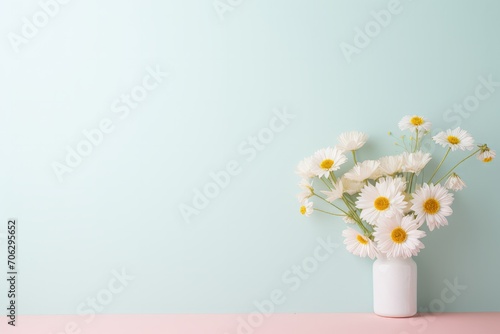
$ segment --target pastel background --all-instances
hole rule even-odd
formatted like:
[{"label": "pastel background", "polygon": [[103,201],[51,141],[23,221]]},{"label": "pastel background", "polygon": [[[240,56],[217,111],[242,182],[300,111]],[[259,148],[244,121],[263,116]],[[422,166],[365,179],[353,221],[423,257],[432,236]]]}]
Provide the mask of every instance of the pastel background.
[{"label": "pastel background", "polygon": [[[352,256],[341,246],[297,285],[290,283],[292,267],[308,260],[320,244],[318,238],[342,245],[343,221],[318,214],[307,219],[298,214],[296,163],[319,148],[333,145],[342,131],[359,130],[368,133],[371,141],[360,154],[363,159],[400,152],[386,132],[400,133],[396,126],[402,115],[418,113],[430,118],[437,130],[461,126],[495,149],[500,149],[498,132],[500,96],[500,45],[498,41],[500,6],[499,1],[401,0],[399,5],[391,1],[257,0],[219,1],[227,7],[214,8],[212,0],[158,1],[72,1],[60,5],[57,13],[15,52],[11,32],[21,36],[25,17],[31,20],[42,9],[37,1],[0,1],[0,110],[1,194],[0,261],[4,263],[6,218],[17,217],[19,221],[19,305],[21,314],[76,314],[90,309],[89,298],[104,297],[118,271],[133,276],[119,292],[117,280],[110,298],[93,310],[101,314],[144,313],[249,313],[256,310],[255,303],[269,298],[274,289],[283,291],[282,303],[275,308],[280,313],[371,312],[371,261]],[[498,163],[482,164],[475,159],[459,170],[469,187],[457,194],[450,226],[432,232],[423,240],[426,247],[417,258],[420,308],[428,308],[450,281],[466,286],[452,303],[445,304],[445,312],[500,311],[497,202]],[[65,163],[68,147],[75,149],[86,136],[81,132],[94,130],[107,118],[109,132],[73,170],[64,174],[60,183],[52,163]],[[379,13],[392,5],[397,11],[366,46],[346,58],[340,45],[355,45],[356,31],[376,22],[372,11]],[[187,219],[180,213],[212,179],[210,175],[227,169],[234,171],[224,188]],[[165,72],[146,82],[154,88],[127,113],[122,94],[130,94],[153,71]],[[482,80],[491,80],[489,95],[469,111],[452,108],[474,95]],[[251,137],[264,132],[267,137],[254,148]],[[5,301],[6,283],[1,280],[1,304]],[[436,146],[435,154],[440,158],[444,150]],[[268,132],[271,122],[280,131]]]}]

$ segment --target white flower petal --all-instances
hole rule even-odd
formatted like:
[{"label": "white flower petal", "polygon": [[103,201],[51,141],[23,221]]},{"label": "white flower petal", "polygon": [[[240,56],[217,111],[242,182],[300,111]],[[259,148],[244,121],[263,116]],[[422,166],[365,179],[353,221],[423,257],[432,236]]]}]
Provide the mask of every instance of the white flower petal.
[{"label": "white flower petal", "polygon": [[346,249],[350,252],[361,257],[365,257],[367,256],[373,259],[378,255],[378,251],[374,242],[367,237],[361,234],[352,228],[348,228],[342,232],[342,236],[345,238],[344,243],[346,245]]},{"label": "white flower petal", "polygon": [[403,131],[408,129],[413,132],[416,132],[416,130],[421,131],[421,132],[426,131],[424,132],[430,131],[432,125],[429,121],[422,117],[417,115],[410,115],[403,117],[403,118],[398,124],[399,128]]},{"label": "white flower petal", "polygon": [[477,155],[477,159],[483,162],[487,163],[492,161],[496,157],[496,153],[495,151],[488,148],[487,150],[482,151]]},{"label": "white flower petal", "polygon": [[446,131],[441,132],[434,136],[433,139],[436,143],[444,147],[449,147],[453,151],[459,149],[464,151],[467,150],[472,150],[474,147],[474,140],[472,136],[466,131],[459,127],[453,130],[450,129]]},{"label": "white flower petal", "polygon": [[307,200],[305,200],[300,208],[300,213],[305,216],[307,217],[311,215],[312,214],[314,210],[313,209],[313,203]]},{"label": "white flower petal", "polygon": [[415,173],[417,176],[421,172],[432,158],[429,153],[425,153],[421,151],[419,151],[412,153],[408,153],[406,152],[402,154],[403,166],[403,172],[408,172]]},{"label": "white flower petal", "polygon": [[313,156],[311,162],[311,170],[316,176],[321,177],[328,177],[330,172],[334,171],[339,169],[341,165],[345,163],[347,159],[338,148],[329,148],[318,150]]},{"label": "white flower petal", "polygon": [[351,170],[344,174],[344,177],[351,180],[361,182],[371,178],[372,176],[377,170],[380,165],[380,162],[372,160],[367,160],[356,164]]},{"label": "white flower petal", "polygon": [[296,169],[296,173],[304,179],[308,179],[313,177],[316,175],[312,172],[311,167],[312,161],[312,157],[308,157],[299,162],[299,163]]},{"label": "white flower petal", "polygon": [[360,149],[367,141],[368,137],[365,133],[355,131],[351,131],[351,132],[342,133],[338,138],[339,142],[338,148],[344,151],[354,151]]},{"label": "white flower petal", "polygon": [[395,215],[402,215],[407,205],[405,198],[401,190],[401,180],[388,177],[387,178],[379,179],[375,185],[368,184],[363,188],[359,197],[356,203],[357,208],[361,209],[360,217],[372,225],[376,225],[378,221],[381,217],[391,217]]},{"label": "white flower petal", "polygon": [[402,216],[396,215],[392,217],[381,219],[373,234],[379,250],[388,257],[402,258],[406,258],[417,255],[421,249],[425,247],[419,239],[423,238],[426,235],[424,231],[418,230],[418,224],[412,215]]},{"label": "white flower petal", "polygon": [[445,188],[450,190],[457,191],[461,190],[466,187],[466,185],[463,181],[456,173],[452,173],[445,183]]},{"label": "white flower petal", "polygon": [[338,199],[342,198],[344,191],[343,184],[341,180],[339,179],[334,185],[332,191],[320,191],[327,196],[326,200],[330,202],[333,202]]},{"label": "white flower petal", "polygon": [[449,193],[444,187],[439,184],[435,185],[431,184],[431,185],[424,183],[421,188],[416,191],[413,195],[412,206],[412,210],[415,212],[417,221],[421,224],[425,221],[431,231],[440,227],[448,224],[446,217],[451,215],[453,211],[450,206],[453,202],[453,194]]}]

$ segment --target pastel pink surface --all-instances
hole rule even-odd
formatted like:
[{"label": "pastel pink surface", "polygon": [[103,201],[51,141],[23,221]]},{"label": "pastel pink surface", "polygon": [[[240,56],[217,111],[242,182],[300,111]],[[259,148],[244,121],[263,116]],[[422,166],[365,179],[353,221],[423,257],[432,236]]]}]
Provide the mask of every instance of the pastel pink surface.
[{"label": "pastel pink surface", "polygon": [[454,313],[424,314],[411,318],[404,318],[396,319],[379,317],[373,314],[352,314],[337,313],[333,314],[273,314],[265,318],[258,327],[259,321],[257,317],[250,330],[238,328],[239,319],[248,320],[249,314],[202,314],[128,315],[99,315],[86,324],[87,318],[69,315],[51,316],[18,316],[16,327],[8,326],[6,317],[1,317],[0,333],[39,334],[109,334],[113,333],[128,334],[249,334],[355,334],[359,333],[382,334],[411,334],[415,333],[438,334],[456,333],[461,334],[500,334],[500,313]]}]

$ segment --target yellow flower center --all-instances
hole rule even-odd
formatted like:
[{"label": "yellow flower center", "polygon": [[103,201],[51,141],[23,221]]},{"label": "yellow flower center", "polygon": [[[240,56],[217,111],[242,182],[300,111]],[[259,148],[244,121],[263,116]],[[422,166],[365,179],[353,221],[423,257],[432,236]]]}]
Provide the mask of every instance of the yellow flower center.
[{"label": "yellow flower center", "polygon": [[448,142],[454,145],[456,145],[460,143],[460,139],[458,137],[450,135],[450,136],[447,137]]},{"label": "yellow flower center", "polygon": [[485,163],[490,162],[494,159],[491,157],[491,156],[489,157],[487,157],[483,159],[483,162],[487,162]]},{"label": "yellow flower center", "polygon": [[382,197],[378,197],[374,202],[374,206],[377,210],[382,211],[386,210],[389,207],[390,203],[388,198],[381,196]]},{"label": "yellow flower center", "polygon": [[331,168],[334,164],[334,161],[330,159],[326,159],[322,161],[320,165],[321,168],[327,170]]},{"label": "yellow flower center", "polygon": [[301,206],[300,209],[300,213],[303,215],[305,215],[306,211],[307,213],[307,208],[305,206]]},{"label": "yellow flower center", "polygon": [[396,227],[391,233],[391,239],[396,243],[400,244],[405,242],[407,238],[407,234],[405,230],[400,227]]},{"label": "yellow flower center", "polygon": [[364,245],[368,244],[368,241],[363,236],[358,234],[357,236],[357,240],[360,244]]},{"label": "yellow flower center", "polygon": [[421,117],[415,116],[411,118],[410,121],[414,126],[419,126],[423,124],[424,122],[424,121]]},{"label": "yellow flower center", "polygon": [[437,200],[433,198],[429,198],[424,204],[423,207],[424,211],[428,214],[436,214],[440,209],[440,204]]}]

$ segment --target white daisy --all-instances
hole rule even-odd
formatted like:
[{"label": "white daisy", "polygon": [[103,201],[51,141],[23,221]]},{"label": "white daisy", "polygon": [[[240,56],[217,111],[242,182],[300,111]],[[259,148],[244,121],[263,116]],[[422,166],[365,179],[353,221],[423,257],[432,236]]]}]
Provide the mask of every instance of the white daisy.
[{"label": "white daisy", "polygon": [[311,170],[312,157],[308,157],[299,162],[299,163],[296,169],[296,173],[304,179],[308,179],[314,177],[315,175]]},{"label": "white daisy", "polygon": [[488,148],[487,149],[481,150],[481,152],[477,155],[477,159],[486,163],[490,162],[496,157],[496,153],[495,151]]},{"label": "white daisy", "polygon": [[338,139],[340,143],[339,142],[338,148],[344,151],[354,151],[360,149],[367,141],[368,137],[365,133],[355,131],[351,131],[351,132],[342,133],[339,137]]},{"label": "white daisy", "polygon": [[307,199],[313,196],[313,193],[314,189],[311,181],[310,183],[307,179],[303,179],[299,184],[299,186],[303,191],[298,195],[298,199],[300,203],[302,203]]},{"label": "white daisy", "polygon": [[336,183],[333,185],[333,189],[330,191],[320,191],[327,196],[326,200],[330,202],[333,202],[338,199],[342,198],[343,192],[344,194],[344,189],[342,181],[339,178]]},{"label": "white daisy", "polygon": [[406,152],[402,154],[403,166],[403,172],[408,172],[415,173],[417,176],[421,172],[432,158],[429,153],[425,153],[421,151],[418,151],[414,153],[408,153]]},{"label": "white daisy", "polygon": [[399,128],[403,131],[408,129],[414,133],[417,129],[419,132],[426,131],[424,132],[430,131],[430,130],[432,123],[420,116],[414,115],[411,116],[405,116],[398,124]]},{"label": "white daisy", "polygon": [[400,177],[392,177],[388,176],[381,179],[379,181],[393,182],[394,186],[396,187],[396,191],[403,193],[405,191],[406,187],[406,181],[404,178]]},{"label": "white daisy", "polygon": [[459,127],[451,131],[450,129],[445,132],[441,132],[434,136],[433,139],[436,143],[441,145],[444,147],[450,147],[453,152],[458,149],[463,150],[472,150],[474,147],[474,140],[472,136],[466,131]]},{"label": "white daisy", "polygon": [[402,155],[398,155],[394,156],[386,156],[379,159],[380,164],[379,168],[384,175],[394,175],[394,174],[402,172],[403,164],[403,159]]},{"label": "white daisy", "polygon": [[360,216],[363,219],[372,225],[376,225],[380,217],[390,217],[397,214],[402,215],[407,204],[404,200],[404,196],[399,189],[399,182],[389,178],[378,180],[375,186],[368,184],[363,188],[356,204],[356,207],[362,210]]},{"label": "white daisy", "polygon": [[386,174],[380,169],[380,165],[371,175],[369,178],[371,180],[376,180],[382,177],[386,176]]},{"label": "white daisy", "polygon": [[347,194],[353,195],[360,192],[363,188],[365,185],[365,183],[348,179],[344,177],[341,178],[343,184],[344,192],[349,193]]},{"label": "white daisy", "polygon": [[447,180],[444,186],[448,189],[450,190],[457,191],[461,190],[466,187],[466,185],[463,181],[456,173],[452,173],[452,174]]},{"label": "white daisy", "polygon": [[452,194],[447,191],[444,187],[439,184],[435,185],[431,184],[431,185],[424,183],[421,188],[415,191],[412,202],[412,209],[417,216],[417,221],[421,224],[426,221],[430,231],[441,226],[448,225],[447,216],[450,216],[453,212],[451,205],[454,199]]},{"label": "white daisy", "polygon": [[378,168],[380,164],[378,161],[371,160],[367,160],[360,163],[358,163],[348,172],[344,174],[345,178],[355,181],[361,182],[371,178]]},{"label": "white daisy", "polygon": [[388,257],[395,258],[408,258],[416,255],[426,246],[418,239],[425,237],[426,235],[425,231],[418,230],[418,224],[411,214],[403,217],[396,215],[396,216],[381,219],[373,234],[377,243],[378,249]]},{"label": "white daisy", "polygon": [[307,217],[311,215],[313,212],[314,211],[313,206],[313,202],[311,202],[307,200],[305,200],[300,208],[300,213],[305,216]]},{"label": "white daisy", "polygon": [[369,256],[373,260],[377,254],[377,249],[375,243],[367,237],[359,233],[355,230],[351,228],[347,228],[342,232],[342,236],[345,237],[344,244],[346,245],[346,249],[351,253],[358,256],[363,257]]},{"label": "white daisy", "polygon": [[335,147],[333,148],[328,147],[328,148],[317,151],[312,157],[311,170],[316,176],[321,177],[325,176],[328,177],[330,172],[334,171],[339,169],[341,165],[347,161],[347,159],[343,153]]}]

